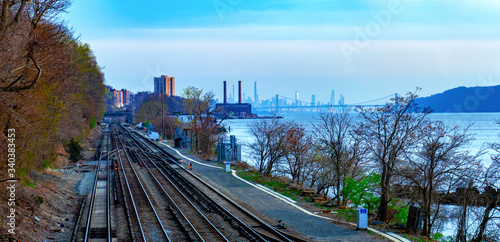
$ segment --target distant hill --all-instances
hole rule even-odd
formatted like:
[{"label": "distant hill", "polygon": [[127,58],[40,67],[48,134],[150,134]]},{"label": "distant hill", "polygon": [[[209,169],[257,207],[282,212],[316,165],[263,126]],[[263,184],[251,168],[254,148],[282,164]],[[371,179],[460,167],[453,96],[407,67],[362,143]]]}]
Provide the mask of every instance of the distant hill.
[{"label": "distant hill", "polygon": [[416,99],[416,101],[420,107],[429,107],[436,112],[500,112],[500,85],[496,86],[478,87],[463,87],[463,86],[448,90],[442,93],[436,94],[426,97]]}]

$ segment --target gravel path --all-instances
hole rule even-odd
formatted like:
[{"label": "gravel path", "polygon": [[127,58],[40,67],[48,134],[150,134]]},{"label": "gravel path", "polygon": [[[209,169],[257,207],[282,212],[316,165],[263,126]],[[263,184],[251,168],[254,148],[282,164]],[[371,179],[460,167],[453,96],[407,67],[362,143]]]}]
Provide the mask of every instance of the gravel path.
[{"label": "gravel path", "polygon": [[[238,200],[242,201],[254,209],[260,212],[276,223],[280,218],[286,224],[288,229],[307,236],[316,241],[387,241],[380,237],[371,235],[365,232],[355,230],[355,228],[350,226],[339,226],[327,220],[309,215],[275,197],[268,194],[236,178],[229,173],[225,173],[222,169],[214,168],[193,163],[193,171],[206,179],[210,180],[227,191]],[[189,154],[187,149],[178,149],[179,152],[188,157],[204,164],[216,166],[216,162],[206,161],[202,161],[193,155]],[[184,159],[168,148],[164,149],[180,159]],[[186,166],[190,165],[187,161]]]}]

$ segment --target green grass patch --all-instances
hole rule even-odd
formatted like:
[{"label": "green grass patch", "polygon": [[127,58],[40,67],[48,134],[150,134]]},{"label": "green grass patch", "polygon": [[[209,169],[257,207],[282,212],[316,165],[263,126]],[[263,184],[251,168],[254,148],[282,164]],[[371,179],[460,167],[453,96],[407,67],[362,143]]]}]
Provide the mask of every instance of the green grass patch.
[{"label": "green grass patch", "polygon": [[43,197],[41,197],[37,195],[36,197],[35,195],[35,201],[39,203],[40,204],[44,203],[44,201]]},{"label": "green grass patch", "polygon": [[302,192],[303,191],[296,191],[287,189],[280,193],[283,195],[292,199],[296,201],[298,201],[298,199],[299,199]]},{"label": "green grass patch", "polygon": [[244,179],[250,181],[260,184],[264,186],[296,201],[302,196],[299,195],[303,192],[300,190],[292,190],[288,188],[288,184],[282,181],[278,178],[269,177],[260,175],[259,173],[251,172],[238,171],[237,175]]},{"label": "green grass patch", "polygon": [[22,167],[18,169],[17,168],[16,172],[18,176],[22,179],[23,179],[27,177],[28,171],[29,169],[26,167]]},{"label": "green grass patch", "polygon": [[337,212],[337,216],[350,222],[356,222],[356,210],[350,209],[335,209],[337,210],[332,210],[336,212]]},{"label": "green grass patch", "polygon": [[43,159],[42,164],[43,168],[45,169],[49,167],[50,167],[50,165],[48,161],[44,160]]},{"label": "green grass patch", "polygon": [[98,121],[94,118],[93,117],[90,123],[90,128],[93,129],[95,128],[97,122]]},{"label": "green grass patch", "polygon": [[28,179],[24,179],[23,182],[23,184],[24,186],[35,187],[36,183],[36,181],[32,181]]}]

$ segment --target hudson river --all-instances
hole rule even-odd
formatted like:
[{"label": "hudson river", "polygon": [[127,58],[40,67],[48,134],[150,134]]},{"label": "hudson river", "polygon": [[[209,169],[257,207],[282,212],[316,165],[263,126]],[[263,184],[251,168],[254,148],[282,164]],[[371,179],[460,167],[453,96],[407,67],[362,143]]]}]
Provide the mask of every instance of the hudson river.
[{"label": "hudson river", "polygon": [[[500,125],[496,124],[496,119],[500,120],[500,113],[435,113],[428,116],[433,120],[438,120],[443,122],[448,125],[453,126],[457,125],[463,127],[472,124],[472,125],[468,132],[475,138],[467,148],[472,152],[476,152],[480,150],[482,146],[486,143],[500,142]],[[224,121],[226,128],[230,127],[229,135],[235,135],[239,143],[244,145],[243,149],[242,156],[242,160],[246,161],[250,164],[255,165],[248,153],[248,149],[244,146],[246,144],[254,140],[248,132],[248,125],[256,120],[246,119],[234,119]],[[310,125],[311,122],[315,122],[319,115],[319,113],[304,112],[302,113],[286,113],[283,120],[293,121],[307,125]],[[483,163],[487,166],[491,163],[490,156],[491,152],[486,154],[481,157]]]}]

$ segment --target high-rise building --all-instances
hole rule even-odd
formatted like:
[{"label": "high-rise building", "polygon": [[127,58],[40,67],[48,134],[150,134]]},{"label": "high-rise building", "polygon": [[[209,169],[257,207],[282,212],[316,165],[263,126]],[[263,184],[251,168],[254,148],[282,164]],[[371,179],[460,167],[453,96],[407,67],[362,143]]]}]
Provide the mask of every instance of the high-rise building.
[{"label": "high-rise building", "polygon": [[330,100],[330,105],[335,105],[335,92],[336,91],[332,90]]},{"label": "high-rise building", "polygon": [[122,89],[121,92],[122,92],[123,100],[123,105],[125,106],[130,105],[131,97],[130,91],[126,90],[127,89]]},{"label": "high-rise building", "polygon": [[298,106],[299,106],[299,93],[297,90],[295,93],[295,105]]},{"label": "high-rise building", "polygon": [[254,85],[254,104],[257,105],[259,104],[258,96],[257,91],[257,83],[255,80]]},{"label": "high-rise building", "polygon": [[154,93],[159,95],[163,93],[164,93],[168,96],[175,96],[175,77],[168,77],[167,75],[163,75],[160,77],[154,77]]},{"label": "high-rise building", "polygon": [[123,107],[124,105],[123,92],[121,91],[115,90],[113,91],[114,105],[117,107]]},{"label": "high-rise building", "polygon": [[313,94],[311,98],[311,106],[314,106],[315,104],[315,95]]},{"label": "high-rise building", "polygon": [[341,94],[338,102],[339,105],[344,105],[345,103],[343,94],[342,96]]}]

